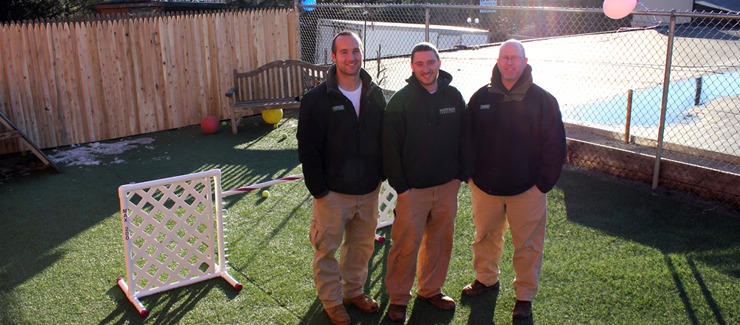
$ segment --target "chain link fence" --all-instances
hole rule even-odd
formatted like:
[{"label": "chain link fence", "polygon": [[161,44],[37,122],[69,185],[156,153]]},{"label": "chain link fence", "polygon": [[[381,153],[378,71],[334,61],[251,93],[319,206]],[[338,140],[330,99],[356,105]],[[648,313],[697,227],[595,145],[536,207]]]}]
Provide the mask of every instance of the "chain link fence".
[{"label": "chain link fence", "polygon": [[[357,5],[325,4],[300,8],[302,60],[316,63],[331,63],[330,51],[333,35],[342,30],[353,30],[362,37],[365,45],[365,68],[383,88],[392,93],[405,85],[405,79],[411,75],[409,52],[416,43],[428,40],[441,50],[441,68],[453,74],[453,83],[467,99],[479,88],[489,82],[498,53],[498,45],[511,37],[525,42],[526,55],[533,70],[534,82],[551,92],[559,101],[569,137],[649,155],[655,158],[679,161],[721,171],[736,176],[740,174],[740,14],[641,11],[618,20],[608,18],[600,8],[570,8],[449,5]],[[728,191],[737,193],[740,182],[736,181]],[[653,174],[660,174],[660,163],[655,163]]]}]

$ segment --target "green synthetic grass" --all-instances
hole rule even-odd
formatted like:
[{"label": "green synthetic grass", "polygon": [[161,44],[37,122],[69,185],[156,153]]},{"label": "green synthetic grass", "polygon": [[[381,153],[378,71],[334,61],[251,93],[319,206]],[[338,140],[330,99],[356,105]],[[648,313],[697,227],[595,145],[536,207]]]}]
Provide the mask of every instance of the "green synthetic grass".
[{"label": "green synthetic grass", "polygon": [[[100,166],[62,166],[63,174],[41,171],[3,181],[0,187],[0,307],[0,324],[105,324],[109,323],[258,324],[328,324],[328,320],[314,291],[311,267],[312,252],[307,233],[312,212],[311,199],[301,180],[269,187],[270,198],[262,198],[257,191],[225,198],[230,274],[244,285],[244,290],[236,293],[225,280],[215,279],[142,298],[152,315],[143,321],[114,281],[125,274],[123,244],[117,188],[121,185],[219,168],[223,171],[223,189],[227,190],[302,172],[296,156],[295,118],[285,118],[277,128],[262,124],[259,117],[248,118],[236,137],[224,125],[218,135],[204,136],[197,126],[141,136],[155,140],[113,156],[99,156]],[[740,222],[735,211],[709,209],[681,195],[650,191],[648,187],[568,168],[549,198],[547,239],[540,291],[533,304],[534,317],[522,323],[559,324],[740,324]],[[462,185],[453,256],[444,291],[459,301],[455,312],[438,311],[424,302],[410,301],[408,322],[416,324],[509,324],[515,298],[512,288],[511,247],[507,241],[500,292],[461,301],[461,288],[474,279],[470,246],[473,236],[469,188]],[[378,244],[370,264],[367,292],[381,303],[381,312],[367,316],[349,307],[354,322],[360,324],[387,323],[388,298],[383,282],[390,243]],[[390,238],[390,227],[379,231]]]}]

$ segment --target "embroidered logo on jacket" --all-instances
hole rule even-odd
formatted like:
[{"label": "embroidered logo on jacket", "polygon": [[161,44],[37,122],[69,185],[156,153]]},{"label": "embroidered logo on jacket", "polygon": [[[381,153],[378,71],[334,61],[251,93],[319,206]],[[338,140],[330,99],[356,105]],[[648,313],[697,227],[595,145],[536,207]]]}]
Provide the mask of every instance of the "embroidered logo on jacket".
[{"label": "embroidered logo on jacket", "polygon": [[490,109],[490,104],[482,104],[479,109],[483,110],[486,109]]},{"label": "embroidered logo on jacket", "polygon": [[333,106],[332,109],[333,112],[342,111],[345,109],[343,105],[336,105],[338,106]]},{"label": "embroidered logo on jacket", "polygon": [[450,114],[455,113],[456,109],[455,107],[450,107],[446,108],[442,108],[439,110],[439,114]]}]

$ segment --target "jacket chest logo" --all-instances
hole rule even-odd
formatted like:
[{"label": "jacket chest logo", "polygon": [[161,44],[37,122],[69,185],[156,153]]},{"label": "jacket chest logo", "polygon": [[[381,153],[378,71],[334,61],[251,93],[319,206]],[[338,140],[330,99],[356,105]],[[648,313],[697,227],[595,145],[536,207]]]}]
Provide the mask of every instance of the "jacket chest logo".
[{"label": "jacket chest logo", "polygon": [[439,109],[439,114],[451,114],[455,113],[456,109],[455,107],[446,107],[448,108],[443,108]]},{"label": "jacket chest logo", "polygon": [[342,111],[346,108],[342,105],[335,105],[337,106],[333,106],[332,109],[333,112]]},{"label": "jacket chest logo", "polygon": [[479,109],[481,110],[490,109],[490,104],[484,104],[480,105]]}]

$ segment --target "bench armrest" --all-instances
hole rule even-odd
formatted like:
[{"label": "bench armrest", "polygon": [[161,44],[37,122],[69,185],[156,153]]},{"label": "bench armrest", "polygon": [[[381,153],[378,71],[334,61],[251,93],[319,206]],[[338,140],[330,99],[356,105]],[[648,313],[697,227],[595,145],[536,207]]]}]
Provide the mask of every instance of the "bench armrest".
[{"label": "bench armrest", "polygon": [[230,98],[235,94],[236,90],[236,88],[234,87],[231,88],[226,91],[225,96]]}]

